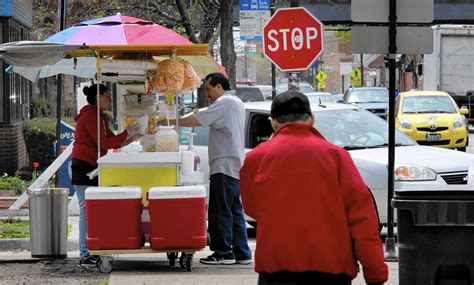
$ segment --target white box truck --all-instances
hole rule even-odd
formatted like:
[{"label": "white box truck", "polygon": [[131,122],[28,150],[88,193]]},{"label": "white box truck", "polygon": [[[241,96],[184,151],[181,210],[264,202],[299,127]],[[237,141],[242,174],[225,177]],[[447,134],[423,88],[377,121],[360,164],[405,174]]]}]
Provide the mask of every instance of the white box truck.
[{"label": "white box truck", "polygon": [[423,71],[424,75],[423,80],[423,90],[436,90],[445,91],[452,95],[460,107],[463,106],[468,106],[470,110],[469,120],[470,124],[474,124],[474,25],[438,25],[432,27],[434,35],[434,50],[432,54],[426,54],[424,57]]}]

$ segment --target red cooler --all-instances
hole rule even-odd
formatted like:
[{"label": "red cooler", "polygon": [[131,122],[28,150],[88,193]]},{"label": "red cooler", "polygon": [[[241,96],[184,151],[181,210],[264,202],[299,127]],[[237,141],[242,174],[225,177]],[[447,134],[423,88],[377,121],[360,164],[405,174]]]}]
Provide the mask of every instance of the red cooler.
[{"label": "red cooler", "polygon": [[85,192],[85,206],[87,218],[87,234],[86,241],[88,249],[94,250],[115,249],[136,249],[141,248],[142,244],[141,226],[142,198],[141,187],[88,187]]},{"label": "red cooler", "polygon": [[206,222],[206,188],[202,185],[196,185],[194,186],[162,187],[154,187],[149,190],[149,209],[151,225],[151,229],[150,242],[152,249],[158,250],[171,249],[201,249],[205,247],[207,243]]}]

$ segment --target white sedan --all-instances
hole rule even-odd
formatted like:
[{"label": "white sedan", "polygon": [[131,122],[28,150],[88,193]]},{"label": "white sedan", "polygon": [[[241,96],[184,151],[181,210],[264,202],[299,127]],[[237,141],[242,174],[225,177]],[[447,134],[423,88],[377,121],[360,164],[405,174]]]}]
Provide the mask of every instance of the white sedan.
[{"label": "white sedan", "polygon": [[[315,126],[326,139],[339,146],[348,150],[367,186],[374,195],[382,225],[387,222],[387,181],[388,141],[388,125],[386,121],[367,111],[350,105],[340,104],[312,104],[311,108],[315,118]],[[454,184],[466,184],[466,179],[470,163],[474,156],[463,152],[419,145],[402,133],[396,130],[396,143],[395,188],[397,189],[405,185],[422,184],[435,184],[439,185]],[[249,151],[260,143],[267,140],[273,131],[268,120],[270,111],[271,101],[246,103],[245,148]],[[209,173],[207,146],[208,138],[208,128],[198,127],[193,130],[197,135],[194,141],[196,150],[201,160],[201,169],[207,178]]]}]

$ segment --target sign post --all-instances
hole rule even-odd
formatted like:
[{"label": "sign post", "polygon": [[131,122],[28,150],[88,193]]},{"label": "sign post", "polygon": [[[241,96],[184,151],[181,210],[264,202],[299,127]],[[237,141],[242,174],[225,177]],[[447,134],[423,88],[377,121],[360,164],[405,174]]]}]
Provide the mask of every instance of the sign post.
[{"label": "sign post", "polygon": [[[394,211],[391,202],[394,192],[395,138],[395,112],[396,56],[397,52],[413,54],[418,53],[433,53],[433,39],[430,27],[403,27],[397,28],[397,23],[429,23],[433,22],[434,8],[433,0],[390,0],[352,0],[351,6],[351,17],[354,22],[375,23],[376,26],[353,27],[352,37],[353,41],[353,52],[360,53],[376,53],[389,55],[389,112],[388,121],[389,125],[388,154],[388,163],[387,228],[387,237],[385,241],[385,261],[397,261],[398,257],[395,249],[394,226]],[[388,23],[388,28],[379,26],[383,23]]]}]

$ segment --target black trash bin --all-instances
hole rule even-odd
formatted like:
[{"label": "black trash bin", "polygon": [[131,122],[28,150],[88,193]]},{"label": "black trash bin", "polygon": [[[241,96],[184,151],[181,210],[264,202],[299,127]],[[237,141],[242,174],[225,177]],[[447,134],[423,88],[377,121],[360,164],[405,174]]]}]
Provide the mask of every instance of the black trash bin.
[{"label": "black trash bin", "polygon": [[421,186],[406,187],[396,191],[391,203],[397,211],[399,258],[399,285],[467,285],[473,284],[474,278],[474,185],[443,185],[437,186],[429,185]]}]

